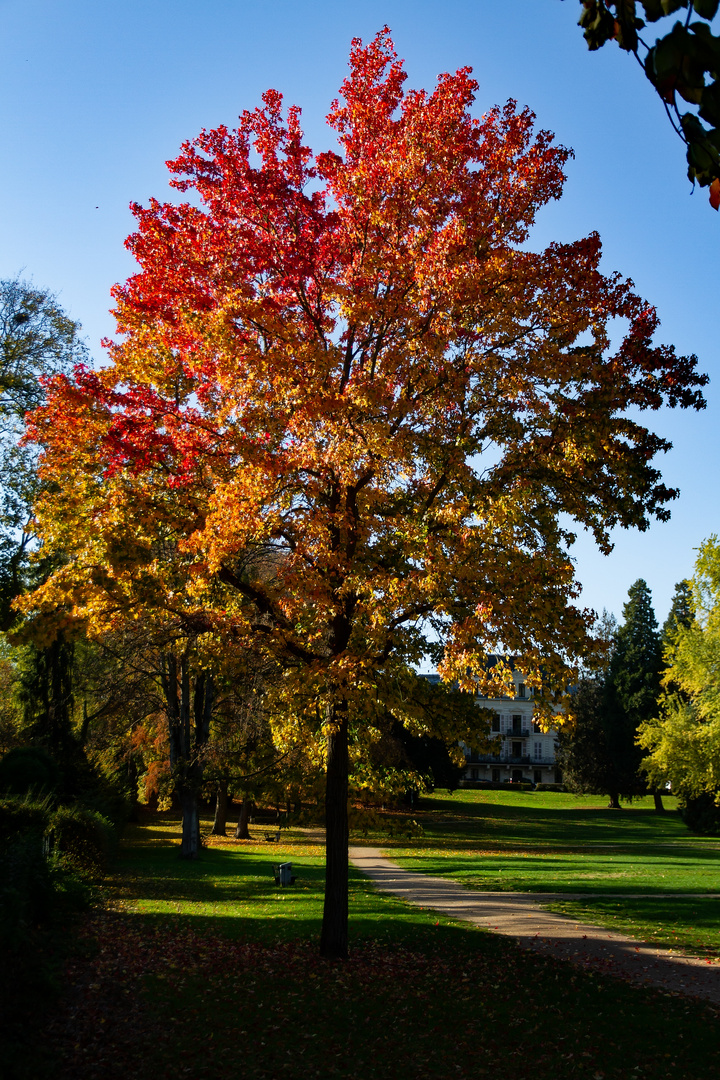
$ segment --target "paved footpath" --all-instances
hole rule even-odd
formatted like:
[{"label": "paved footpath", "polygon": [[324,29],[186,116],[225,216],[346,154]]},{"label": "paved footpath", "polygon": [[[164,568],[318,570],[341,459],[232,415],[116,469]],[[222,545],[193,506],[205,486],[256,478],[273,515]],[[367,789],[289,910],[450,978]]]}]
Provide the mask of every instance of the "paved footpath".
[{"label": "paved footpath", "polygon": [[704,999],[720,1007],[720,962],[676,953],[598,927],[577,923],[573,919],[542,910],[540,905],[556,899],[573,899],[569,894],[481,892],[468,889],[447,879],[427,876],[403,869],[382,855],[378,848],[354,846],[350,848],[350,861],[372,880],[378,889],[398,896],[410,903],[514,937],[522,947],[545,952],[586,967],[591,967],[637,983]]}]

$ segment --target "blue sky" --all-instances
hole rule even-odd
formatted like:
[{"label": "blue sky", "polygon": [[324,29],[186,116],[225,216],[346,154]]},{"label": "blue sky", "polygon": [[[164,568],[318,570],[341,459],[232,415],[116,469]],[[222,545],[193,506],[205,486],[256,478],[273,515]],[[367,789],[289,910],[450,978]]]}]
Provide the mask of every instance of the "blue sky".
[{"label": "blue sky", "polygon": [[100,338],[113,333],[109,289],[134,270],[122,243],[134,226],[127,204],[170,196],[164,162],[202,128],[233,123],[241,109],[258,105],[262,91],[271,86],[302,107],[307,140],[316,151],[328,146],[324,117],[345,75],[351,37],[369,38],[386,23],[406,64],[410,86],[432,87],[438,73],[471,64],[479,83],[477,113],[511,97],[536,111],[538,123],[575,151],[563,200],[541,211],[532,244],[574,239],[596,229],[604,240],[604,270],[620,270],[658,310],[663,324],[658,338],[697,356],[712,380],[705,414],[650,414],[650,425],[673,441],[674,448],[660,463],[666,482],[682,489],[670,523],[654,525],[646,534],[618,532],[614,554],[603,558],[583,536],[574,549],[585,604],[620,615],[629,586],[640,576],[648,581],[662,623],[676,581],[692,572],[696,546],[719,528],[716,478],[720,444],[717,380],[718,255],[720,216],[708,207],[706,191],[692,192],[685,176],[683,148],[636,63],[613,46],[590,55],[577,28],[578,0],[472,0],[347,3],[226,0],[0,0],[0,65],[2,148],[0,175],[0,278],[22,275],[57,292],[66,310],[82,323],[93,356],[101,358]]}]

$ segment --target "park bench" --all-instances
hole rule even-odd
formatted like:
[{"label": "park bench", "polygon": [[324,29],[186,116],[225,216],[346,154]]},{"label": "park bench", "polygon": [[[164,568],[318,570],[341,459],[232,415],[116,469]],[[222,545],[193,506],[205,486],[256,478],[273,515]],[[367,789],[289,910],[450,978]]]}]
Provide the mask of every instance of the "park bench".
[{"label": "park bench", "polygon": [[265,832],[264,837],[267,842],[278,842],[280,839],[280,829],[278,828],[277,832]]}]

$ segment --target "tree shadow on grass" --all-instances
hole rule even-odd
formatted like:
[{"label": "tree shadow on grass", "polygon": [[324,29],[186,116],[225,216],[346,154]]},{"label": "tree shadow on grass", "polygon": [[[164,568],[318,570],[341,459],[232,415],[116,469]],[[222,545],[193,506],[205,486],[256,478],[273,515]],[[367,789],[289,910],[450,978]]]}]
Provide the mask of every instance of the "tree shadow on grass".
[{"label": "tree shadow on grass", "polygon": [[417,852],[412,856],[401,860],[401,865],[411,871],[432,877],[450,878],[469,888],[482,891],[568,893],[648,894],[687,893],[720,893],[720,878],[716,853],[689,849],[644,849],[640,861],[636,852],[625,850],[615,853],[609,861],[602,852],[552,853],[535,854],[494,851],[479,853],[470,851],[442,854]]},{"label": "tree shadow on grass", "polygon": [[[567,805],[555,808],[524,801],[515,805],[497,802],[470,802],[437,797],[421,805],[418,815],[427,836],[417,845],[460,846],[475,845],[480,837],[489,841],[550,845],[585,844],[589,843],[664,842],[689,839],[687,829],[676,810],[659,816],[652,809],[628,806],[621,811],[610,811],[604,808]],[[387,841],[385,847],[403,847],[402,839]]]},{"label": "tree shadow on grass", "polygon": [[95,928],[100,939],[96,962],[83,974],[65,1026],[59,1028],[56,1042],[66,1061],[58,1075],[76,1080],[142,1080],[173,1075],[261,1078],[275,1077],[340,1076],[354,1080],[390,1080],[403,1075],[430,1078],[494,1076],[495,1080],[513,1080],[531,1073],[536,1080],[558,1080],[578,1076],[661,1076],[666,1080],[705,1080],[716,1075],[715,1047],[720,1036],[720,1023],[697,1001],[680,1001],[573,968],[567,963],[521,951],[513,942],[373,894],[364,880],[353,879],[350,960],[346,963],[320,961],[317,946],[319,922],[309,917],[300,922],[283,913],[271,921],[249,913],[237,935],[237,919],[217,916],[211,923],[187,914],[162,922],[142,914],[113,912],[100,917]]}]

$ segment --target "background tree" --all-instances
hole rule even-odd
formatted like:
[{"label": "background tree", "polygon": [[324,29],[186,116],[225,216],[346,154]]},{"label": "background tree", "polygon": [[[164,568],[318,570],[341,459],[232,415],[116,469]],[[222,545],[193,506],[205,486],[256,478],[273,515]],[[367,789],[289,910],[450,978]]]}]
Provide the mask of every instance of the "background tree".
[{"label": "background tree", "polygon": [[669,613],[662,627],[661,642],[665,667],[669,666],[674,658],[677,640],[680,633],[690,628],[695,618],[695,605],[693,597],[692,581],[684,580],[676,584]]},{"label": "background tree", "polygon": [[695,607],[692,590],[692,583],[686,579],[676,584],[669,613],[663,625],[661,635],[661,645],[663,660],[661,699],[673,694],[688,702],[688,696],[672,679],[668,671],[674,660],[679,635],[690,628],[695,618]]},{"label": "background tree", "polygon": [[[641,0],[640,5],[633,0],[580,0],[583,9],[579,22],[590,50],[595,50],[614,39],[622,49],[633,54],[661,99],[672,126],[687,147],[688,176],[691,181],[710,188],[710,203],[716,211],[720,206],[720,38],[709,27],[718,12],[719,0]],[[641,36],[647,24],[638,14],[640,6],[647,22],[654,23],[680,12],[682,17],[674,20],[671,30],[665,22],[666,33],[651,45]]]},{"label": "background tree", "polygon": [[558,735],[557,761],[562,770],[564,784],[572,791],[581,794],[608,793],[613,785],[611,761],[606,726],[606,683],[611,656],[615,645],[618,627],[613,615],[604,610],[595,627],[595,638],[604,646],[581,667],[579,680],[571,695],[569,708],[571,723],[560,727]]},{"label": "background tree", "polygon": [[[639,772],[642,754],[636,743],[637,730],[640,724],[655,714],[660,690],[661,646],[648,586],[641,578],[631,586],[623,610],[624,622],[614,631],[606,669],[582,679],[573,699],[574,726],[571,732],[561,736],[559,754],[565,781],[571,789],[580,792],[606,792],[609,796],[609,808],[620,809],[620,797],[631,798],[644,792],[645,784]],[[656,809],[662,810],[661,796],[655,792]]]},{"label": "background tree", "polygon": [[717,804],[720,791],[720,684],[717,673],[720,669],[720,544],[714,535],[701,545],[692,582],[692,604],[695,614],[688,626],[690,611],[684,588],[679,607],[681,616],[676,620],[677,629],[669,635],[666,653],[669,664],[663,678],[664,692],[658,712],[640,727],[639,743],[648,752],[643,764],[648,775],[657,785],[669,781],[691,821],[702,831],[717,832],[720,828],[720,811]]},{"label": "background tree", "polygon": [[[637,731],[641,723],[657,713],[662,661],[661,643],[649,588],[643,579],[639,579],[629,588],[628,599],[623,608],[624,621],[618,629],[605,683],[606,741],[610,767],[608,792],[613,806],[619,806],[618,796],[632,797],[645,791],[645,785],[639,773],[642,754],[636,742]],[[662,810],[661,796],[655,791],[656,809]]]},{"label": "background tree", "polygon": [[[41,484],[37,471],[37,448],[22,442],[25,415],[45,400],[44,379],[69,371],[88,354],[80,338],[80,326],[66,315],[52,293],[19,279],[0,281],[0,630],[7,631],[18,619],[10,607],[14,598],[51,571],[49,564],[43,560],[30,569],[29,556],[35,540],[31,512]],[[54,639],[28,643],[17,651],[6,645],[6,655],[13,668],[13,702],[7,702],[17,718],[12,743],[30,743],[46,749],[62,767],[66,788],[73,788],[82,756],[73,729],[73,644],[60,634]]]},{"label": "background tree", "polygon": [[[314,156],[302,139],[297,108],[283,115],[281,95],[267,91],[263,108],[242,114],[237,130],[205,131],[170,165],[176,189],[193,192],[189,202],[135,207],[139,231],[128,241],[140,271],[115,291],[120,342],[110,346],[110,365],[55,380],[48,404],[36,411],[30,434],[42,445],[46,491],[37,508],[45,548],[73,552],[66,564],[25,605],[41,614],[65,609],[97,628],[118,618],[180,616],[208,655],[234,648],[257,650],[283,670],[270,702],[276,745],[304,745],[325,766],[327,859],[321,953],[335,958],[347,954],[347,805],[350,761],[367,753],[389,711],[414,734],[447,735],[408,709],[400,689],[424,656],[432,653],[443,676],[470,694],[495,695],[509,686],[509,671],[485,664],[488,653],[507,651],[518,657],[541,712],[552,713],[542,688],[567,683],[569,657],[591,648],[588,614],[578,609],[566,520],[590,529],[604,551],[614,525],[646,527],[651,518],[667,519],[668,491],[651,459],[669,445],[626,414],[667,405],[703,407],[694,360],[652,343],[658,317],[621,277],[601,274],[598,236],[533,252],[527,242],[536,210],[561,194],[567,153],[511,103],[476,120],[469,114],[477,86],[467,69],[441,77],[433,93],[403,91],[405,74],[385,30],[366,46],[355,40],[342,96],[328,115],[340,150]],[[162,574],[156,555],[158,529],[183,560],[181,576]],[[485,720],[475,710],[470,731],[459,723],[452,735],[472,746]],[[617,351],[611,351],[609,325],[619,318],[629,328]]]},{"label": "background tree", "polygon": [[569,790],[579,794],[607,793],[614,784],[610,775],[611,763],[606,732],[604,682],[600,676],[586,674],[579,681],[573,693],[571,706],[572,726],[560,729],[557,750],[557,761],[562,770],[563,782]]},{"label": "background tree", "polygon": [[86,359],[87,351],[79,336],[80,324],[66,317],[53,294],[19,279],[0,281],[0,629],[7,630],[14,619],[9,606],[24,586],[23,577],[33,539],[32,507],[38,493],[35,448],[20,444],[25,415],[43,402],[45,394],[43,379],[72,369],[75,364]]}]

